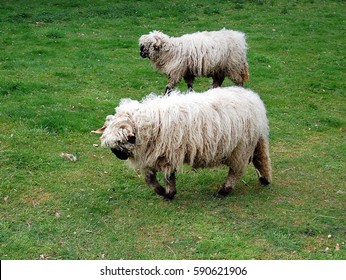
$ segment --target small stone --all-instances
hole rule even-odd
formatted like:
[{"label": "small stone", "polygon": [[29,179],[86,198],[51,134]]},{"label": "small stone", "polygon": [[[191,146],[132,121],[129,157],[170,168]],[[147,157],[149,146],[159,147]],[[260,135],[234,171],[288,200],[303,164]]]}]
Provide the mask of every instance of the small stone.
[{"label": "small stone", "polygon": [[332,235],[330,233],[328,236],[328,239],[331,239],[332,237]]},{"label": "small stone", "polygon": [[65,159],[70,161],[75,162],[79,159],[77,159],[77,155],[76,157],[75,155],[63,152],[60,154],[60,158],[61,157]]}]

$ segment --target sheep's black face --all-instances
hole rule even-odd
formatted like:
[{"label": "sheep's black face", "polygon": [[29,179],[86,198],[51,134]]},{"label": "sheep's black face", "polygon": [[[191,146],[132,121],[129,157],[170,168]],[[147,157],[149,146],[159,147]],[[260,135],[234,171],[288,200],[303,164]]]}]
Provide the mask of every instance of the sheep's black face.
[{"label": "sheep's black face", "polygon": [[101,141],[102,146],[109,147],[116,157],[122,160],[126,160],[133,157],[136,144],[135,128],[133,122],[128,114],[123,114],[119,115],[115,115],[107,118],[104,126],[97,131],[102,132]]},{"label": "sheep's black face", "polygon": [[115,155],[115,156],[121,160],[127,160],[131,155],[128,151],[121,149],[111,148],[111,150]]},{"label": "sheep's black face", "polygon": [[134,136],[130,136],[127,140],[126,142],[119,142],[117,143],[116,148],[111,148],[111,150],[115,155],[118,158],[122,160],[126,160],[130,157],[133,157],[133,155],[132,151],[136,142],[136,137]]},{"label": "sheep's black face", "polygon": [[145,49],[144,45],[141,45],[140,48],[140,54],[142,58],[146,58],[149,57],[149,51],[146,49]]}]

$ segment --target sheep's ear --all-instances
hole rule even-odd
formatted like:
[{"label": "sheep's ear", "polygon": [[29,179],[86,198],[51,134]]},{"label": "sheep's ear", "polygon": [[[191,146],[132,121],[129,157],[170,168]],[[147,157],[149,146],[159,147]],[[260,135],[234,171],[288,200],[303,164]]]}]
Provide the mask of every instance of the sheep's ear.
[{"label": "sheep's ear", "polygon": [[104,126],[94,131],[91,131],[91,133],[99,134],[103,134],[104,130],[108,127]]}]

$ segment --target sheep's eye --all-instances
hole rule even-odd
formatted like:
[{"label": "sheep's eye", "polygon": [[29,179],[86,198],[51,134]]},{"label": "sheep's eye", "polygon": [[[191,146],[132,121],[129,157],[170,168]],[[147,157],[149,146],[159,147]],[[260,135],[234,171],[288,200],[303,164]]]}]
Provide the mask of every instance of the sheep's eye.
[{"label": "sheep's eye", "polygon": [[128,138],[128,142],[131,144],[135,144],[136,142],[136,137],[135,136],[131,136]]},{"label": "sheep's eye", "polygon": [[161,50],[160,49],[160,47],[156,46],[154,46],[154,50],[157,51]]}]

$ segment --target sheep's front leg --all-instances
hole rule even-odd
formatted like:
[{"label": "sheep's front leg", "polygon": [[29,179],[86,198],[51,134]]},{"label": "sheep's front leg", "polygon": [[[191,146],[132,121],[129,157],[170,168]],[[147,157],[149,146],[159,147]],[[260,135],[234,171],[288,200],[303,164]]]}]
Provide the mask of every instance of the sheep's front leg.
[{"label": "sheep's front leg", "polygon": [[169,76],[168,83],[166,87],[165,94],[165,95],[167,94],[169,95],[172,90],[181,79],[181,77],[179,77]]},{"label": "sheep's front leg", "polygon": [[172,88],[171,87],[167,85],[165,91],[165,95],[169,95],[172,90]]},{"label": "sheep's front leg", "polygon": [[156,177],[156,171],[148,171],[148,174],[147,172],[145,180],[148,185],[149,186],[154,188],[155,192],[159,195],[164,196],[166,192],[166,191],[159,183]]},{"label": "sheep's front leg", "polygon": [[145,181],[149,186],[154,188],[155,192],[159,195],[163,196],[166,200],[172,200],[174,197],[176,193],[176,181],[175,172],[165,175],[166,191],[160,184],[157,179],[156,175],[156,171],[149,171],[146,175]]},{"label": "sheep's front leg", "polygon": [[176,193],[176,179],[175,172],[173,172],[173,173],[165,175],[166,188],[166,192],[164,196],[165,199],[168,200],[172,200],[174,197]]}]

